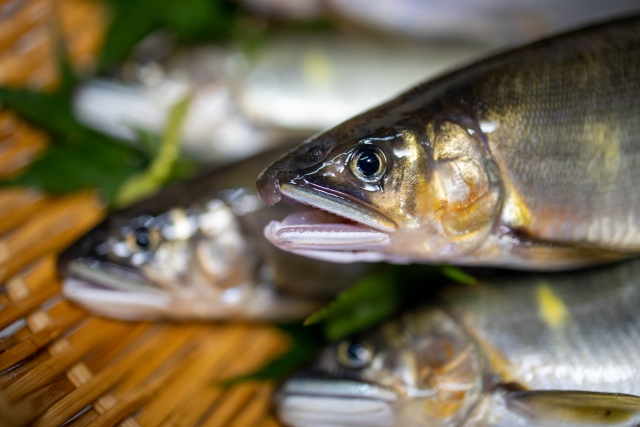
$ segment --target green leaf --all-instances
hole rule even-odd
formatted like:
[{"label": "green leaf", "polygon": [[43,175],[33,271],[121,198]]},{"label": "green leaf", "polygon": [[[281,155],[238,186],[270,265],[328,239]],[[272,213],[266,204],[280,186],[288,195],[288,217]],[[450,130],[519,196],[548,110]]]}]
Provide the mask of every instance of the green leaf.
[{"label": "green leaf", "polygon": [[239,7],[236,2],[224,0],[110,0],[112,19],[106,35],[98,68],[103,70],[126,58],[140,41],[153,31],[159,29],[165,29],[172,33],[180,41],[186,41],[190,42],[214,39],[218,40],[230,37],[236,21],[240,15],[238,13]]},{"label": "green leaf", "polygon": [[168,115],[167,126],[159,149],[155,157],[151,162],[148,169],[133,176],[124,182],[117,195],[115,201],[116,207],[122,207],[130,204],[137,200],[151,195],[157,191],[170,179],[172,172],[179,157],[179,145],[181,128],[189,108],[192,96],[189,94],[172,106]]},{"label": "green leaf", "polygon": [[458,268],[453,266],[448,265],[440,266],[440,271],[442,275],[446,277],[459,283],[469,285],[473,285],[477,284],[477,279]]},{"label": "green leaf", "polygon": [[328,339],[333,341],[371,326],[388,317],[398,310],[401,305],[406,287],[395,282],[392,268],[386,268],[361,280],[353,287],[343,292],[331,303],[310,316],[305,320],[305,326],[324,322],[324,332]]},{"label": "green leaf", "polygon": [[114,64],[128,56],[137,43],[158,27],[157,10],[158,5],[164,1],[142,0],[110,0],[112,18],[106,34],[99,62],[99,69],[104,69]]},{"label": "green leaf", "polygon": [[119,187],[130,175],[143,169],[146,163],[146,159],[140,150],[87,128],[76,120],[72,111],[70,95],[71,91],[67,87],[60,92],[45,93],[21,89],[0,88],[0,103],[34,125],[44,128],[51,136],[51,145],[41,157],[30,164],[26,171],[16,178],[0,182],[3,185],[26,185],[35,187],[47,192],[60,193],[75,191],[88,187],[95,187],[101,189],[109,200],[113,199]]}]

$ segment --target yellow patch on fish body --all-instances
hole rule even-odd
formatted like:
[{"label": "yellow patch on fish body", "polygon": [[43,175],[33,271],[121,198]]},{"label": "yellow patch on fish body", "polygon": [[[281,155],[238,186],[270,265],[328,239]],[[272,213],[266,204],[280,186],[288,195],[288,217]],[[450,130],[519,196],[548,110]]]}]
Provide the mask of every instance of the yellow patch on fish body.
[{"label": "yellow patch on fish body", "polygon": [[545,283],[538,286],[537,293],[540,317],[552,328],[556,328],[563,323],[567,316],[567,310],[565,305],[561,298],[555,293],[548,284]]}]

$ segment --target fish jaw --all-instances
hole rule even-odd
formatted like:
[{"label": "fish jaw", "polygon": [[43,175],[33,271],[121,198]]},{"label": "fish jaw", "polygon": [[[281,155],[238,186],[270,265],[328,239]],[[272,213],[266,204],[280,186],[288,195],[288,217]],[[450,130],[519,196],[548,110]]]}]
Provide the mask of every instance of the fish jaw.
[{"label": "fish jaw", "polygon": [[63,292],[65,296],[93,312],[109,317],[113,317],[125,320],[136,320],[161,318],[171,311],[172,299],[170,293],[157,288],[143,275],[133,269],[129,269],[102,261],[81,258],[67,261],[64,267]]},{"label": "fish jaw", "polygon": [[280,418],[288,425],[295,427],[318,427],[322,426],[347,427],[367,426],[378,427],[391,427],[395,425],[395,406],[398,396],[394,391],[385,387],[360,381],[294,378],[285,382],[277,394],[276,401]]}]

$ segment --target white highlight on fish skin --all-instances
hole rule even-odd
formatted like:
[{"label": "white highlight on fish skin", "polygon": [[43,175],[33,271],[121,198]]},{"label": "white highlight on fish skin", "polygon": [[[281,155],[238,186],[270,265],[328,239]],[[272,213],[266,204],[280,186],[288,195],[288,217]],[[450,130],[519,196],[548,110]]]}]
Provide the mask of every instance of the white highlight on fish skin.
[{"label": "white highlight on fish skin", "polygon": [[494,132],[498,127],[497,123],[490,121],[481,121],[479,124],[480,128],[483,133],[488,134]]},{"label": "white highlight on fish skin", "polygon": [[387,402],[377,400],[367,399],[336,397],[296,396],[285,396],[279,411],[280,416],[285,423],[294,427],[349,426],[391,427],[395,424],[393,410]]}]

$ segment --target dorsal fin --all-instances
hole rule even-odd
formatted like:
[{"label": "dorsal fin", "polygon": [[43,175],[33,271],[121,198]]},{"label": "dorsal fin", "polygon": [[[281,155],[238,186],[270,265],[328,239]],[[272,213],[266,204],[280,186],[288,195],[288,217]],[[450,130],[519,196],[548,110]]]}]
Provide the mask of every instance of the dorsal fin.
[{"label": "dorsal fin", "polygon": [[579,423],[591,425],[616,425],[640,416],[640,397],[626,394],[577,391],[540,390],[532,391],[515,391],[507,393],[506,397],[507,407],[511,410],[530,419],[554,425],[562,423]]}]

